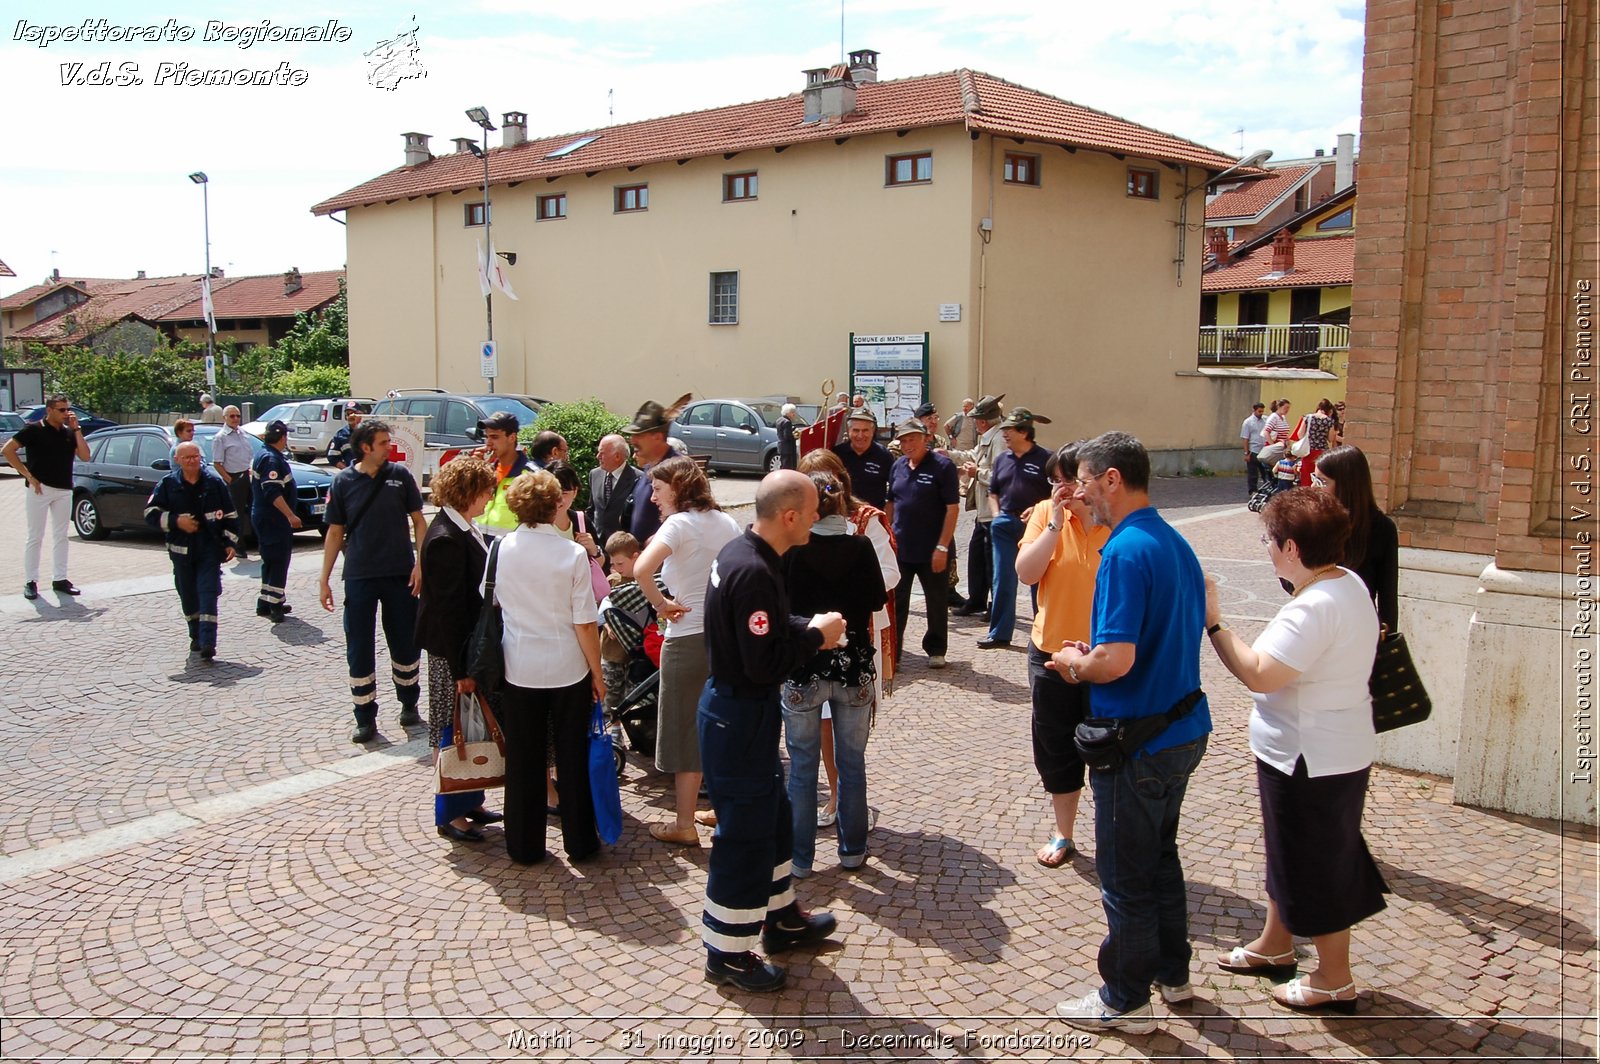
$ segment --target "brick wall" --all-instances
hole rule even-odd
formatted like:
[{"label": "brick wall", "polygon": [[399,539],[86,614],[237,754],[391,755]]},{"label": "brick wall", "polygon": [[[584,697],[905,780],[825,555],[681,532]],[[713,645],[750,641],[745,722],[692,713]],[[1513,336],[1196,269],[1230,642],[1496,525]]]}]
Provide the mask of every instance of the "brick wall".
[{"label": "brick wall", "polygon": [[1368,0],[1359,202],[1349,392],[1355,438],[1366,441],[1380,502],[1395,515],[1409,546],[1495,555],[1502,568],[1552,570],[1560,568],[1561,546],[1555,522],[1564,330],[1570,328],[1569,296],[1576,277],[1596,278],[1594,0],[1578,0],[1565,8],[1559,0]]}]

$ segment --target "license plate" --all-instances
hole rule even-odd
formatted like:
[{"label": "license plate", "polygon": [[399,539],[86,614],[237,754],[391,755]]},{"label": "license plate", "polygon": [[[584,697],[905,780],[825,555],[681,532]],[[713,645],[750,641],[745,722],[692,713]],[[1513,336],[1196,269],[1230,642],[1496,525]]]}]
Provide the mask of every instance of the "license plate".
[{"label": "license plate", "polygon": [[310,509],[313,515],[319,516],[325,514],[327,507],[327,503],[318,503],[312,505]]},{"label": "license plate", "polygon": [[310,435],[312,430],[308,424],[303,426],[297,426],[295,430],[297,435]]}]

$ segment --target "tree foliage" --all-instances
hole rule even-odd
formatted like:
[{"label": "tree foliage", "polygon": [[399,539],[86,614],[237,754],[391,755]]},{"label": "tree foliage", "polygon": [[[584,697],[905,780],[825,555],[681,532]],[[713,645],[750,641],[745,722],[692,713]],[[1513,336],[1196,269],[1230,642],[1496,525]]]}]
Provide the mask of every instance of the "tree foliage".
[{"label": "tree foliage", "polygon": [[588,490],[589,472],[597,465],[596,450],[599,440],[609,434],[616,433],[629,422],[610,410],[598,399],[592,397],[569,403],[546,403],[541,409],[537,423],[522,428],[518,439],[528,445],[542,431],[555,431],[566,439],[569,449],[569,461],[580,477],[579,497],[573,506],[581,508],[588,505]]},{"label": "tree foliage", "polygon": [[340,279],[338,297],[317,314],[300,313],[288,333],[274,346],[289,366],[339,366],[348,369],[349,359],[347,294],[344,281]]}]

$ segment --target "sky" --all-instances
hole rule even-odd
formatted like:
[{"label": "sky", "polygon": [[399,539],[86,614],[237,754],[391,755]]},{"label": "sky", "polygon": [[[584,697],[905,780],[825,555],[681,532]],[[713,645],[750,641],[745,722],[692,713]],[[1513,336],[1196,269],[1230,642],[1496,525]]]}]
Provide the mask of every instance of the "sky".
[{"label": "sky", "polygon": [[[479,133],[463,114],[471,106],[527,112],[532,137],[797,93],[804,70],[841,59],[840,0],[601,0],[463,0],[447,10],[365,0],[72,3],[8,0],[0,17],[0,257],[18,276],[0,279],[0,295],[41,282],[55,268],[67,276],[122,277],[199,273],[205,262],[205,218],[209,214],[212,265],[231,276],[342,268],[344,227],[310,213],[311,205],[402,164],[404,131],[430,133],[435,154],[452,151],[451,139]],[[1237,155],[1267,147],[1281,160],[1333,149],[1338,133],[1358,133],[1365,6],[1343,0],[1146,0],[1137,4],[1078,0],[844,0],[842,44],[877,50],[882,81],[969,67]],[[184,85],[184,63],[189,70],[266,71],[281,84]],[[268,31],[330,24],[341,41],[258,40],[266,20]],[[86,22],[111,36],[153,26],[160,40],[69,39]],[[196,170],[209,175],[205,193],[186,176]]]}]

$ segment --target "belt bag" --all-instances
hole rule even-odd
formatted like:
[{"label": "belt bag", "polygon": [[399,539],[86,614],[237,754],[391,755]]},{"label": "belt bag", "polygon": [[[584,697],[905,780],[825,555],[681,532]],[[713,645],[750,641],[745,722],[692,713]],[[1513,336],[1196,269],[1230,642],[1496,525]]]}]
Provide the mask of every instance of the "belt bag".
[{"label": "belt bag", "polygon": [[1172,724],[1186,716],[1204,695],[1203,689],[1196,689],[1183,697],[1164,713],[1138,718],[1088,718],[1075,727],[1074,744],[1081,758],[1089,768],[1100,771],[1116,771],[1143,746],[1166,731]]}]

